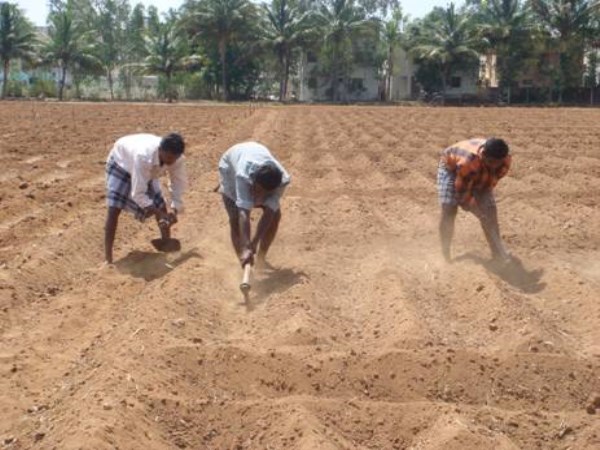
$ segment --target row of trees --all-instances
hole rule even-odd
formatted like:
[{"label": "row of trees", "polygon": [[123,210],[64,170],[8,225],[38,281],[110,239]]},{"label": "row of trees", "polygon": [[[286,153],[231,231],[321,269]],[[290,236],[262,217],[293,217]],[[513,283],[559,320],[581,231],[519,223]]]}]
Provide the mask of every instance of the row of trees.
[{"label": "row of trees", "polygon": [[[341,100],[354,66],[370,66],[383,79],[384,99],[390,99],[391,78],[395,72],[394,55],[399,47],[408,50],[418,63],[417,79],[428,89],[444,91],[453,73],[460,69],[478,69],[481,55],[496,56],[499,84],[508,93],[522,72],[534,66],[551,79],[561,97],[565,88],[581,86],[583,79],[591,88],[598,85],[596,49],[600,48],[600,0],[469,0],[459,8],[452,3],[446,8],[436,8],[422,19],[412,20],[403,14],[398,0],[273,0],[260,4],[247,0],[187,0],[179,10],[172,9],[161,17],[155,7],[131,6],[128,0],[50,0],[47,36],[40,36],[15,4],[0,2],[0,57],[4,74],[10,74],[11,61],[20,60],[32,65],[59,67],[58,95],[62,100],[67,72],[72,74],[75,86],[85,77],[105,76],[110,95],[114,99],[115,76],[119,77],[127,98],[139,73],[160,75],[162,96],[172,100],[183,77],[203,98],[249,98],[261,81],[278,80],[280,99],[286,99],[290,76],[299,71],[300,63],[308,52],[317,54],[319,77],[326,80],[331,100]],[[7,95],[8,77],[4,76],[2,97]],[[556,55],[557,64],[548,63],[548,55]],[[585,54],[589,54],[587,68],[583,63]]]}]

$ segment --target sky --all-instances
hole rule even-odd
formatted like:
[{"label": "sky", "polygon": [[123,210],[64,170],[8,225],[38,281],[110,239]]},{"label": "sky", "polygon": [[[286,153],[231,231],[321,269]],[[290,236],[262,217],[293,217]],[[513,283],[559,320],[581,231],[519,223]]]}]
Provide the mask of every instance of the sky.
[{"label": "sky", "polygon": [[[47,0],[8,0],[18,4],[20,8],[24,10],[27,17],[37,25],[45,25],[48,11]],[[451,0],[401,0],[401,2],[404,12],[414,18],[421,17],[428,12],[435,6],[446,6]],[[163,13],[170,8],[178,8],[183,2],[183,0],[141,0],[141,2],[147,6],[154,5]],[[131,5],[137,4],[139,0],[130,0]]]}]

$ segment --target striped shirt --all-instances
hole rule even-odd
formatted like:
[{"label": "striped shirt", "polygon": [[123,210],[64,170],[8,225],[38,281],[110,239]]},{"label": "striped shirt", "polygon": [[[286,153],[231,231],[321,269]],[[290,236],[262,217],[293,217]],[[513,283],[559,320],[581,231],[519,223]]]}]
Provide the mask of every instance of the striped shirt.
[{"label": "striped shirt", "polygon": [[472,139],[459,142],[443,150],[440,161],[445,165],[447,170],[456,174],[455,186],[455,190],[460,199],[461,203],[470,201],[474,191],[492,189],[497,185],[498,181],[507,174],[511,165],[511,156],[509,155],[504,158],[502,165],[495,169],[490,168],[483,163],[481,155],[486,139]]}]

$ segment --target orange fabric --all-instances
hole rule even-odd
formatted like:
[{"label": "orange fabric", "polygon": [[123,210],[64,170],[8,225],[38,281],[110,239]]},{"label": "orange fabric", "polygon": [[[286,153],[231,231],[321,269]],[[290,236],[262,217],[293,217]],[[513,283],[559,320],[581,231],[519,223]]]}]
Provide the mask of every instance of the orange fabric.
[{"label": "orange fabric", "polygon": [[481,153],[483,149],[486,139],[477,138],[459,142],[445,149],[442,153],[441,160],[449,171],[456,174],[455,189],[457,195],[460,203],[469,203],[473,195],[473,191],[480,190],[492,189],[497,185],[498,181],[506,175],[510,168],[512,160],[510,155],[503,159],[503,164],[496,169],[490,169],[483,163]]}]

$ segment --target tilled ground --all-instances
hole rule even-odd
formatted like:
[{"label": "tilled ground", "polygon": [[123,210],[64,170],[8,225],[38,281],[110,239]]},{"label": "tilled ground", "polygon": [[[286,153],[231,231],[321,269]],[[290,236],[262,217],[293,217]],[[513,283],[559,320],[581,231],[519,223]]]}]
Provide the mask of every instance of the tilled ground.
[{"label": "tilled ground", "polygon": [[[600,393],[600,207],[600,111],[580,109],[534,109],[338,107],[299,106],[291,107],[45,104],[1,103],[0,142],[4,170],[0,174],[0,445],[9,448],[80,448],[461,449],[599,449],[600,423],[592,399]],[[149,242],[157,233],[153,226],[122,218],[115,250],[117,269],[101,269],[104,214],[104,161],[113,141],[123,134],[144,131],[160,134],[180,130],[188,142],[188,169],[191,183],[186,214],[175,228],[183,249],[175,254],[157,254]],[[210,192],[217,182],[217,159],[230,145],[251,138],[267,144],[294,177],[283,201],[283,222],[270,259],[277,270],[256,276],[250,307],[243,306],[238,288],[241,273],[229,244],[227,219],[218,195]],[[514,153],[514,168],[497,190],[501,227],[510,250],[522,261],[509,270],[493,267],[477,220],[461,213],[454,242],[455,263],[444,264],[438,249],[435,177],[439,150],[462,138],[494,135],[506,138]]]}]

